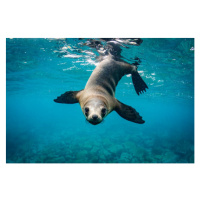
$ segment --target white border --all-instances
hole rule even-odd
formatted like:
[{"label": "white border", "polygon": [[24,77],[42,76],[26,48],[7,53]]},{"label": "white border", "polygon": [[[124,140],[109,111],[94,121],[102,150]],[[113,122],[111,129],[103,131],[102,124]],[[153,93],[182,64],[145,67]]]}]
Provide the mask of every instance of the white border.
[{"label": "white border", "polygon": [[[166,2],[162,1],[125,1],[121,2],[113,1],[100,1],[95,4],[94,1],[75,1],[69,3],[65,1],[20,1],[7,1],[0,4],[1,11],[0,14],[1,25],[0,46],[0,85],[1,99],[0,108],[1,112],[0,117],[0,185],[1,191],[0,195],[1,199],[35,199],[88,199],[148,199],[200,199],[200,194],[198,188],[200,184],[199,168],[200,163],[199,154],[199,133],[200,133],[198,121],[199,111],[199,71],[199,50],[200,42],[198,20],[199,7],[196,1],[185,1],[177,2],[170,0]],[[100,37],[106,37],[172,37],[190,37],[195,38],[195,120],[196,127],[195,130],[195,164],[129,164],[125,165],[105,164],[80,164],[74,165],[70,164],[54,165],[41,164],[37,165],[33,164],[21,164],[11,165],[5,164],[5,55],[5,37]]]}]

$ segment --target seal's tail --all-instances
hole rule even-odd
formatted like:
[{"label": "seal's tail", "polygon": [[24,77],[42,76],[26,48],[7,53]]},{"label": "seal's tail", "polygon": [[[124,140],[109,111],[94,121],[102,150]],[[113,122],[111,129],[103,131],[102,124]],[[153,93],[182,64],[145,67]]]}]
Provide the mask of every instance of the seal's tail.
[{"label": "seal's tail", "polygon": [[133,72],[132,75],[132,81],[137,94],[139,95],[139,94],[144,92],[145,90],[145,93],[147,88],[148,90],[148,87],[145,82],[144,82],[142,78],[139,74],[138,72]]}]

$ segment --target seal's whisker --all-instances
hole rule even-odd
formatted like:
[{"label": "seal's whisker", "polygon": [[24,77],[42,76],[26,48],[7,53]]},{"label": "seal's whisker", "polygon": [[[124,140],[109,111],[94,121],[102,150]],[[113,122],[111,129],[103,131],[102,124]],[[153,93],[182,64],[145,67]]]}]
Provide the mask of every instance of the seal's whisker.
[{"label": "seal's whisker", "polygon": [[88,120],[86,119],[85,118],[85,123],[88,124],[89,124]]},{"label": "seal's whisker", "polygon": [[104,118],[101,122],[102,125],[105,121]]}]

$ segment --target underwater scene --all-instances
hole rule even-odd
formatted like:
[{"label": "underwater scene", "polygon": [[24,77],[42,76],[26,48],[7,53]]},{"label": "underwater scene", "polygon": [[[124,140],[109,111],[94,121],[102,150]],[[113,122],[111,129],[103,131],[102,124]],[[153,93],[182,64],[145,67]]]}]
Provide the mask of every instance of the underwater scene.
[{"label": "underwater scene", "polygon": [[[142,38],[138,40],[125,38],[6,38],[6,163],[13,163],[194,163],[194,38]],[[116,61],[136,66],[140,76],[147,86],[138,96],[134,78],[129,74],[125,74],[118,83],[115,92],[115,99],[135,109],[145,122],[139,123],[127,120],[115,110],[105,117],[102,122],[96,125],[91,124],[79,103],[58,103],[53,100],[68,91],[79,91],[84,89],[89,78],[99,62],[111,54]],[[105,77],[109,77],[110,70],[109,73],[105,73]]]}]

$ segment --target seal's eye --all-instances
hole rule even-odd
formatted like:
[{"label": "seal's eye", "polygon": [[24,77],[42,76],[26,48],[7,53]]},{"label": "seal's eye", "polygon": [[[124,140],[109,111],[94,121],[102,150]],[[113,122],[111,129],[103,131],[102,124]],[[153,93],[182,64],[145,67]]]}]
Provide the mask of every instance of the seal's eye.
[{"label": "seal's eye", "polygon": [[88,116],[89,110],[89,108],[87,107],[85,107],[85,115]]},{"label": "seal's eye", "polygon": [[85,107],[85,112],[89,112],[89,108],[87,107]]},{"label": "seal's eye", "polygon": [[102,108],[101,112],[103,117],[104,117],[106,113],[106,109],[104,108]]}]

